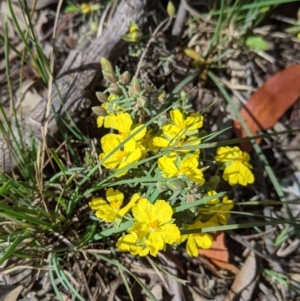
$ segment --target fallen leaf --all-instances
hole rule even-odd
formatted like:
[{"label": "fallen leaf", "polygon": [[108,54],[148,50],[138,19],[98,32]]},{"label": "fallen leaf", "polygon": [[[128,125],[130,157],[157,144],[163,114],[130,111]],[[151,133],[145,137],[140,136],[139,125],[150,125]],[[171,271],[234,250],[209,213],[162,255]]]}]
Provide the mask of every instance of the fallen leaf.
[{"label": "fallen leaf", "polygon": [[217,267],[232,272],[230,273],[237,274],[240,270],[235,266],[233,264],[229,263],[229,255],[228,250],[225,244],[225,236],[224,232],[219,232],[215,238],[215,239],[211,248],[209,249],[203,249],[199,250],[200,256],[204,256],[207,259]]},{"label": "fallen leaf", "polygon": [[[261,258],[252,251],[247,258],[243,266],[240,271],[237,275],[224,301],[242,300],[240,301],[252,300],[252,296],[255,289],[259,281],[261,273],[261,269],[262,265]],[[255,247],[259,251],[259,246]]]},{"label": "fallen leaf", "polygon": [[21,87],[17,90],[16,94],[17,104],[18,109],[17,112],[24,118],[26,118],[30,113],[38,104],[41,100],[42,99],[42,95],[34,88],[35,81],[33,80],[24,80],[22,83]]},{"label": "fallen leaf", "polygon": [[202,265],[208,270],[215,276],[220,279],[229,280],[234,280],[235,276],[235,275],[230,274],[230,275],[226,273],[227,274],[223,273],[222,269],[220,269],[211,261],[205,257],[204,256],[200,256],[199,259]]},{"label": "fallen leaf", "polygon": [[[162,283],[156,283],[150,290],[154,297],[158,300],[163,300],[163,290],[161,284]],[[151,300],[147,295],[146,300],[147,301],[151,301]]]},{"label": "fallen leaf", "polygon": [[[300,64],[299,64],[281,71],[277,73],[265,82],[250,98],[245,105],[240,111],[241,117],[243,118],[253,135],[256,135],[258,130],[264,129],[265,130],[271,128],[295,102],[300,97]],[[235,119],[234,127],[237,137],[247,137],[247,135],[243,129],[239,121]],[[252,144],[246,143],[240,146],[245,150],[250,151],[252,148]],[[257,143],[260,143],[260,139],[257,139]]]},{"label": "fallen leaf", "polygon": [[3,285],[5,286],[0,286],[0,300],[3,301],[15,301],[17,300],[20,293],[23,290],[24,286],[22,285]]}]

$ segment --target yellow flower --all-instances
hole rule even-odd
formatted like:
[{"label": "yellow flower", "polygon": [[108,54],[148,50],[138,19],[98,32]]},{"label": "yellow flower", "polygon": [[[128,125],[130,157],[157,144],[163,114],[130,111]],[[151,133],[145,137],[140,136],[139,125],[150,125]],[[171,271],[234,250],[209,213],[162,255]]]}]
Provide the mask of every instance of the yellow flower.
[{"label": "yellow flower", "polygon": [[99,218],[107,222],[114,222],[117,227],[120,224],[124,215],[128,213],[128,212],[137,201],[141,197],[137,194],[134,194],[128,204],[122,208],[124,198],[124,194],[118,190],[114,190],[113,188],[109,188],[106,192],[106,196],[107,202],[102,198],[93,198],[89,204],[92,209],[96,211],[95,215]]},{"label": "yellow flower", "polygon": [[[220,224],[225,225],[230,217],[230,215],[229,211],[233,208],[234,204],[232,200],[229,200],[227,195],[225,196],[224,196],[221,204],[219,198],[215,198],[203,204],[205,205],[209,205],[209,207],[205,208],[199,208],[200,213],[204,215],[215,215],[215,216]],[[214,190],[210,190],[204,195],[207,196],[212,196],[218,193]]]},{"label": "yellow flower", "polygon": [[[213,237],[209,234],[207,233],[203,233],[199,232],[201,233],[195,233],[182,235],[180,238],[180,242],[185,242],[183,241],[187,240],[186,247],[187,252],[190,257],[197,257],[199,254],[199,248],[205,249],[209,249],[212,245],[213,241]],[[209,227],[217,225],[216,221],[213,219],[211,219],[204,223],[197,221],[193,224],[189,225],[185,224],[183,228],[190,230],[196,229],[200,229],[205,227]]]},{"label": "yellow flower", "polygon": [[153,138],[153,146],[161,148],[172,147],[176,148],[176,151],[181,152],[187,153],[187,152],[191,151],[191,148],[200,144],[201,142],[200,138],[194,137],[190,137],[182,139],[176,139],[178,138],[168,137],[168,136],[164,134],[164,137],[160,137],[158,136]]},{"label": "yellow flower", "polygon": [[122,251],[128,251],[134,255],[146,256],[150,253],[152,256],[156,256],[159,251],[165,249],[166,244],[172,244],[180,239],[180,232],[177,226],[173,224],[172,216],[173,212],[172,208],[165,200],[159,200],[152,204],[146,198],[141,198],[138,202],[132,209],[132,213],[136,221],[132,227],[127,231],[130,233],[120,238],[117,243],[117,247]]},{"label": "yellow flower", "polygon": [[100,5],[98,4],[92,4],[82,3],[80,6],[80,10],[82,14],[88,14],[92,12],[100,9]]},{"label": "yellow flower", "polygon": [[222,202],[221,207],[220,205],[216,214],[217,217],[220,224],[225,225],[226,225],[229,218],[230,218],[230,213],[227,211],[230,211],[233,207],[234,206],[233,201],[228,199],[228,196],[224,196]]},{"label": "yellow flower", "polygon": [[205,181],[203,174],[201,170],[197,168],[198,166],[198,161],[199,151],[197,151],[193,154],[188,154],[182,161],[175,153],[171,153],[170,157],[164,156],[158,159],[158,167],[163,171],[163,177],[170,178],[182,177],[184,176],[188,177],[191,181],[199,183],[201,185],[203,185]]},{"label": "yellow flower", "polygon": [[91,5],[86,3],[82,3],[80,7],[82,14],[87,14],[91,12]]},{"label": "yellow flower", "polygon": [[239,147],[231,147],[228,146],[224,147],[219,147],[217,150],[217,155],[214,159],[219,162],[224,162],[226,166],[223,175],[223,179],[229,183],[230,185],[234,185],[239,184],[245,186],[254,182],[254,176],[250,169],[252,169],[252,165],[249,163],[250,157],[248,153],[241,151]]},{"label": "yellow flower", "polygon": [[185,120],[184,116],[180,110],[177,109],[175,110],[170,111],[170,115],[172,122],[172,124],[168,124],[162,127],[163,133],[173,138],[175,137],[180,138],[180,139],[185,137],[185,135],[189,135],[203,126],[203,116],[197,113],[193,113],[189,115]]},{"label": "yellow flower", "polygon": [[139,161],[142,156],[142,152],[138,144],[135,140],[131,139],[122,146],[118,148],[115,152],[108,157],[107,156],[111,151],[120,145],[121,141],[119,136],[114,134],[107,134],[101,138],[101,143],[103,151],[104,152],[99,155],[99,159],[102,161],[105,157],[107,157],[102,164],[105,168],[110,169],[114,169],[119,170],[127,166],[129,167],[125,171],[116,174],[116,178],[126,174],[130,168],[130,165],[135,163]]},{"label": "yellow flower", "polygon": [[142,256],[140,257],[147,256],[149,253],[149,249],[140,244],[138,244],[137,234],[134,232],[123,236],[119,238],[116,244],[117,248],[122,252],[130,252],[133,256],[137,255]]},{"label": "yellow flower", "polygon": [[[208,214],[210,215],[215,213],[216,209],[216,208],[220,203],[220,202],[219,198],[216,198],[204,203],[203,204],[203,205],[207,205],[207,207],[200,207],[199,209],[200,213],[206,215],[204,214]],[[214,190],[210,190],[203,196],[213,196],[218,193]]]},{"label": "yellow flower", "polygon": [[[133,122],[131,117],[128,113],[120,112],[115,115],[110,115],[105,118],[104,125],[105,128],[111,128],[116,130],[119,131],[119,135],[121,138],[123,140],[130,136],[135,140],[138,141],[142,139],[145,136],[146,132],[146,128],[145,126],[142,130],[143,125],[141,124],[136,125],[132,126]],[[138,132],[136,131],[141,130]]]},{"label": "yellow flower", "polygon": [[141,142],[141,143],[144,147],[146,149],[150,151],[155,151],[159,149],[159,147],[158,147],[153,144],[153,139],[157,136],[154,133],[153,129],[148,129],[146,133]]},{"label": "yellow flower", "polygon": [[[111,101],[116,99],[117,97],[117,95],[115,94],[109,94],[108,98],[107,98],[106,102],[104,102],[101,106],[104,110],[105,113],[106,111],[106,115],[102,116],[98,116],[96,122],[97,120],[97,125],[98,127],[102,127],[105,122],[105,120],[107,117],[109,107]],[[111,110],[110,109],[109,111],[109,113],[111,113],[110,111],[114,111],[117,110],[117,104],[113,103],[112,106]]]},{"label": "yellow flower", "polygon": [[122,39],[126,40],[125,41],[137,43],[140,42],[143,36],[142,32],[141,31],[135,22],[131,21],[130,20],[129,29],[129,33],[124,35],[122,35]]},{"label": "yellow flower", "polygon": [[98,116],[96,120],[97,124],[97,127],[102,127],[103,124],[106,117],[107,116]]},{"label": "yellow flower", "polygon": [[113,100],[117,98],[117,95],[115,94],[109,94],[109,95],[107,99],[108,102]]}]

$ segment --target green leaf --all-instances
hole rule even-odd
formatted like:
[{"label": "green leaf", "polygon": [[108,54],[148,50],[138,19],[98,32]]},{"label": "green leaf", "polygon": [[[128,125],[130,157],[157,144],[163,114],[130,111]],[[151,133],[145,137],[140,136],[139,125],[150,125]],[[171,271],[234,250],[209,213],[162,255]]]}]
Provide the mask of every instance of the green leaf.
[{"label": "green leaf", "polygon": [[221,192],[211,196],[206,196],[202,198],[191,203],[187,203],[182,205],[176,206],[178,207],[173,208],[173,212],[175,213],[184,211],[193,207],[195,207],[217,198],[223,197],[226,193],[227,192]]},{"label": "green leaf", "polygon": [[133,225],[133,222],[131,221],[127,221],[122,224],[118,228],[114,227],[106,229],[99,233],[94,235],[93,240],[100,240],[104,238],[112,236],[112,235],[124,232]]},{"label": "green leaf", "polygon": [[11,180],[9,180],[3,184],[1,188],[0,186],[0,195],[3,195],[6,191],[10,189],[11,186],[12,188]]},{"label": "green leaf", "polygon": [[258,36],[248,36],[245,41],[246,46],[252,49],[260,50],[262,51],[266,51],[268,48],[268,44],[262,37]]}]

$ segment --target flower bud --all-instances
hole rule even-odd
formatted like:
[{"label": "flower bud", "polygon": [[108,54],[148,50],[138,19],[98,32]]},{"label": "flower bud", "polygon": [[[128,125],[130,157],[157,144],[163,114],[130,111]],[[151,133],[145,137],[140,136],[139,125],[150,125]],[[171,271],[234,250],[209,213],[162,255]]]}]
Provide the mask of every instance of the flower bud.
[{"label": "flower bud", "polygon": [[132,34],[131,32],[131,37],[133,41],[137,43],[140,42],[143,36],[143,33],[139,30],[134,31]]},{"label": "flower bud", "polygon": [[172,179],[168,181],[167,180],[166,184],[168,187],[170,189],[174,191],[182,191],[185,187],[185,183],[178,179]]},{"label": "flower bud", "polygon": [[81,13],[84,14],[89,14],[91,11],[91,5],[86,3],[82,3],[80,6]]},{"label": "flower bud", "polygon": [[120,78],[120,82],[124,85],[128,84],[129,83],[131,79],[131,75],[130,72],[126,71],[125,72],[121,74]]},{"label": "flower bud", "polygon": [[107,97],[104,93],[100,92],[96,92],[96,96],[98,100],[102,103],[103,103],[107,101]]},{"label": "flower bud", "polygon": [[158,100],[161,104],[164,103],[164,102],[166,98],[166,91],[165,90],[161,90],[158,94]]},{"label": "flower bud", "polygon": [[92,111],[98,116],[106,116],[107,114],[106,110],[100,106],[94,106],[93,108],[92,106]]},{"label": "flower bud", "polygon": [[196,199],[195,195],[191,194],[188,194],[186,198],[186,202],[189,203],[193,203]]},{"label": "flower bud", "polygon": [[157,182],[157,188],[158,188],[160,192],[164,192],[164,191],[168,190],[168,186],[167,186],[166,182]]},{"label": "flower bud", "polygon": [[114,71],[111,63],[110,62],[110,61],[103,57],[101,57],[100,60],[101,67],[103,71],[109,71],[113,73]]},{"label": "flower bud", "polygon": [[123,92],[122,91],[119,86],[118,86],[114,84],[112,85],[108,88],[108,90],[110,94],[119,95]]},{"label": "flower bud", "polygon": [[175,7],[172,1],[168,1],[167,8],[167,12],[169,16],[170,17],[172,17],[170,18],[174,17],[175,13]]},{"label": "flower bud", "polygon": [[143,36],[143,34],[135,22],[131,21],[130,22],[129,29],[129,33],[126,34],[121,36],[125,41],[136,43],[140,42]]},{"label": "flower bud", "polygon": [[145,107],[147,102],[147,98],[144,96],[142,96],[138,98],[137,101],[138,107],[143,108]]},{"label": "flower bud", "polygon": [[132,87],[129,87],[128,91],[128,95],[131,97],[134,97],[135,94],[134,93]]},{"label": "flower bud", "polygon": [[185,55],[192,59],[194,62],[203,64],[205,63],[205,59],[199,54],[194,50],[190,48],[185,48],[184,51]]},{"label": "flower bud", "polygon": [[110,71],[107,71],[103,70],[102,72],[103,76],[108,82],[112,83],[116,83],[117,81],[117,79],[114,73]]},{"label": "flower bud", "polygon": [[209,180],[209,184],[211,188],[215,190],[217,187],[220,181],[220,177],[216,175],[212,176],[211,176]]},{"label": "flower bud", "polygon": [[134,76],[132,79],[131,83],[131,87],[135,95],[136,94],[140,94],[141,92],[141,86],[139,80],[138,81],[137,77]]}]

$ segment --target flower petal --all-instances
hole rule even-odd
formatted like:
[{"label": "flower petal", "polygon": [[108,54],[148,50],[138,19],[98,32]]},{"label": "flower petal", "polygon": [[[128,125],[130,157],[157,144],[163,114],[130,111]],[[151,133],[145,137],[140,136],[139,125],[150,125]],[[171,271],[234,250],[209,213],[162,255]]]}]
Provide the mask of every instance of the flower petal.
[{"label": "flower petal", "polygon": [[196,168],[190,168],[185,171],[185,175],[194,182],[198,183],[201,187],[204,184],[205,180],[204,176],[201,170]]},{"label": "flower petal", "polygon": [[182,160],[181,167],[184,167],[197,168],[199,163],[198,158],[199,152],[196,152],[197,155],[193,154],[187,156]]},{"label": "flower petal", "polygon": [[199,247],[203,249],[208,249],[212,246],[213,242],[213,237],[210,235],[206,233],[200,233],[196,235],[195,234],[194,238],[197,245]]},{"label": "flower petal", "polygon": [[[120,162],[120,158],[124,157],[123,156],[123,152],[121,151],[117,151],[117,153],[113,153],[115,154],[108,157],[107,156],[107,153],[101,153],[99,156],[99,160],[102,161],[103,161],[102,164],[105,168],[110,169],[114,169],[118,166]],[[108,158],[104,161],[103,160],[106,157]]]},{"label": "flower petal", "polygon": [[227,195],[223,197],[222,204],[220,210],[225,211],[229,211],[233,208],[234,204],[235,203],[231,200],[229,200]]},{"label": "flower petal", "polygon": [[133,139],[131,139],[127,141],[124,145],[124,151],[126,154],[127,155],[131,153],[132,152],[137,149],[137,142]]},{"label": "flower petal", "polygon": [[89,206],[92,208],[90,209],[97,210],[102,207],[106,205],[109,206],[105,200],[101,198],[94,198],[89,202]]},{"label": "flower petal", "polygon": [[127,152],[127,161],[126,159],[127,165],[128,165],[138,162],[142,155],[141,149],[139,148],[138,148],[134,150],[130,153],[128,154]]},{"label": "flower petal", "polygon": [[[205,203],[206,204],[212,205],[216,205],[220,203],[220,199],[218,198],[214,198],[216,199],[213,199]],[[210,190],[204,195],[207,196],[213,196],[217,194],[218,193],[214,190]]]},{"label": "flower petal", "polygon": [[110,115],[105,118],[104,127],[109,128],[111,128],[117,130],[122,134],[126,134],[128,135],[132,124],[132,120],[130,115],[128,113],[120,112],[121,113],[117,113],[117,115]]},{"label": "flower petal", "polygon": [[141,198],[136,205],[132,208],[132,212],[135,219],[140,222],[143,223],[150,225],[151,222],[152,210],[153,205],[146,199],[145,198]]},{"label": "flower petal", "polygon": [[182,128],[184,125],[184,117],[182,113],[179,109],[174,109],[176,110],[171,110],[170,113],[171,120],[175,123],[177,127]]},{"label": "flower petal", "polygon": [[165,156],[162,156],[162,157],[158,159],[158,166],[163,172],[163,176],[168,178],[172,178],[177,176],[179,175],[179,171],[175,164],[173,159],[169,157]]},{"label": "flower petal", "polygon": [[142,222],[135,222],[132,227],[128,229],[128,232],[133,233],[135,233],[137,237],[138,242],[143,242],[145,237],[150,233],[150,227],[146,224]]},{"label": "flower petal", "polygon": [[101,143],[102,149],[104,153],[108,153],[114,149],[119,145],[121,141],[120,140],[116,134],[110,134],[112,133],[104,135],[101,139]]},{"label": "flower petal", "polygon": [[192,257],[197,257],[199,255],[199,251],[195,241],[193,235],[189,235],[188,238],[186,245],[186,249],[189,256]]},{"label": "flower petal", "polygon": [[107,222],[115,222],[118,215],[119,208],[121,207],[121,203],[118,202],[120,201],[112,202],[109,205],[106,201],[101,198],[94,198],[90,203],[89,201],[89,206],[94,210],[96,210],[95,216]]},{"label": "flower petal", "polygon": [[104,122],[105,117],[103,116],[98,116],[96,122],[97,120],[97,127],[102,127],[102,126]]},{"label": "flower petal", "polygon": [[136,246],[137,240],[137,238],[135,234],[134,233],[130,233],[130,234],[125,235],[119,238],[116,244],[116,245],[120,251],[125,252],[130,252],[131,249],[135,246]]},{"label": "flower petal", "polygon": [[159,232],[160,234],[163,238],[166,244],[172,244],[179,241],[180,239],[180,232],[178,228],[175,224],[167,224],[161,227],[160,226]]},{"label": "flower petal", "polygon": [[[117,177],[120,177],[124,175],[132,168],[135,168],[132,166],[131,165],[135,163],[140,159],[142,154],[140,149],[135,149],[132,153],[128,154],[127,153],[128,157],[126,159],[121,162],[120,163],[117,169],[118,169],[118,172],[114,175]],[[119,172],[119,170],[123,169],[123,168],[125,169],[121,172]]]},{"label": "flower petal", "polygon": [[188,239],[189,235],[187,234],[183,234],[185,235],[181,235],[180,238],[179,243],[181,243]]},{"label": "flower petal", "polygon": [[189,131],[193,131],[198,129],[202,127],[203,125],[203,116],[202,116],[198,113],[192,113],[187,117],[185,121],[187,130]]},{"label": "flower petal", "polygon": [[[142,257],[146,256],[148,255],[150,250],[149,249],[148,247],[144,246],[138,246],[136,247],[137,253],[138,255]],[[134,255],[133,252],[132,254]]]},{"label": "flower petal", "polygon": [[179,144],[180,139],[185,138],[185,130],[177,127],[177,126],[169,124],[165,125],[162,128],[164,135],[168,140],[172,140],[172,145],[178,146]]},{"label": "flower petal", "polygon": [[159,251],[163,249],[164,249],[165,243],[162,237],[159,233],[153,232],[152,231],[149,235],[148,240],[147,238],[146,244],[150,251],[150,253],[152,256],[156,256],[158,252]]},{"label": "flower petal", "polygon": [[172,208],[166,201],[162,200],[159,200],[154,203],[154,204],[151,211],[151,215],[150,217],[151,221],[153,221],[158,220],[160,225],[163,225],[170,222],[172,218],[173,213],[173,209]]},{"label": "flower petal", "polygon": [[[141,125],[137,125],[131,130],[130,135],[132,135],[134,140],[138,141],[139,140],[140,140],[145,136],[147,128],[146,130],[146,128],[142,123]],[[140,128],[145,127],[142,129]],[[135,132],[140,131],[137,133]]]},{"label": "flower petal", "polygon": [[119,211],[119,215],[124,216],[136,203],[141,197],[138,193],[134,194],[128,204],[125,206],[120,210]]},{"label": "flower petal", "polygon": [[253,174],[248,167],[247,167],[241,162],[237,161],[225,168],[223,175],[223,179],[228,182],[231,186],[238,184],[245,186],[248,184],[252,184],[254,181],[254,176]]},{"label": "flower petal", "polygon": [[112,207],[107,204],[106,205],[98,209],[95,214],[98,218],[103,220],[107,222],[113,222],[116,218],[118,214],[118,212],[112,208]]},{"label": "flower petal", "polygon": [[115,190],[111,187],[107,189],[106,194],[106,198],[110,203],[115,202],[120,202],[118,203],[122,204],[124,199],[124,194],[120,191],[117,189]]},{"label": "flower petal", "polygon": [[154,137],[153,140],[153,145],[157,147],[168,147],[170,145],[170,141],[169,141],[166,139],[162,137]]}]

